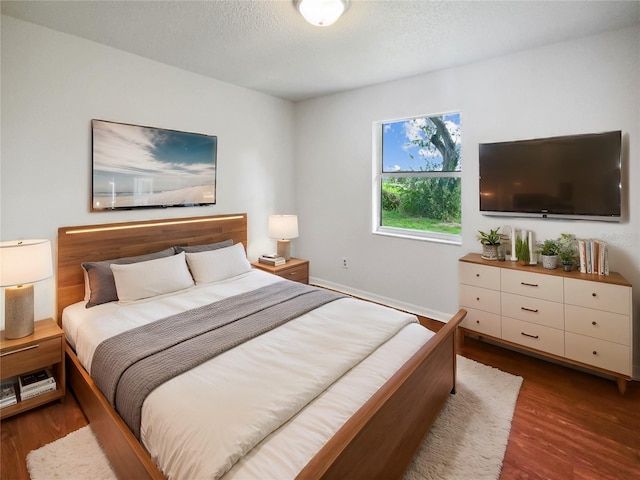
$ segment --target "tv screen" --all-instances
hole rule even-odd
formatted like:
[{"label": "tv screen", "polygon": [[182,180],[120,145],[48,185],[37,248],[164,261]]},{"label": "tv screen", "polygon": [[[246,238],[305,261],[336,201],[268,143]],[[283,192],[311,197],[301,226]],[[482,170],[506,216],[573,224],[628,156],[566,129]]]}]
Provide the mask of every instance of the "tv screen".
[{"label": "tv screen", "polygon": [[614,221],[619,221],[621,214],[621,131],[577,135],[497,143],[479,144],[479,159],[480,211],[485,214],[519,216],[577,218]]},{"label": "tv screen", "polygon": [[198,206],[216,204],[217,136],[97,120],[92,122],[92,210],[104,210]]}]

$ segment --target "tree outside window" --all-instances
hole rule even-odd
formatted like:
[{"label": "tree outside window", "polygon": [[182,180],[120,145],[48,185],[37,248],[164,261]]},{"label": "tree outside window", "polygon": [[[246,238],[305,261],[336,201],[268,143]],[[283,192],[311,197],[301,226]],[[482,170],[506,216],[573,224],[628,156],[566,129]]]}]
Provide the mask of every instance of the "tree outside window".
[{"label": "tree outside window", "polygon": [[459,243],[461,232],[461,145],[460,112],[420,117],[377,124],[379,143],[379,152],[377,160],[376,189],[378,193],[374,207],[375,229],[377,233],[434,239]]}]

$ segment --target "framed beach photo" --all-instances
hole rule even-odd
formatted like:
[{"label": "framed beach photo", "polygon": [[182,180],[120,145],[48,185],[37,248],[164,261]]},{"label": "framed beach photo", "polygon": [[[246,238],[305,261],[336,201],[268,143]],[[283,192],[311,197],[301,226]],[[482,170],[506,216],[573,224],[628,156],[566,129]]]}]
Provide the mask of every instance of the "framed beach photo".
[{"label": "framed beach photo", "polygon": [[186,132],[92,119],[92,211],[125,210],[144,208],[188,207],[193,206],[214,205],[216,199],[217,136]]}]

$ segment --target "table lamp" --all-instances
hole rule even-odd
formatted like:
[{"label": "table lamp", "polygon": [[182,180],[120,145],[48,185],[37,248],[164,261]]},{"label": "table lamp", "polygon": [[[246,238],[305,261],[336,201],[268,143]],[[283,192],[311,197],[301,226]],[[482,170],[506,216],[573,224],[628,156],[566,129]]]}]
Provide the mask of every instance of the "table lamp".
[{"label": "table lamp", "polygon": [[52,257],[50,241],[42,239],[10,241],[0,243],[0,286],[5,287],[5,338],[10,339],[22,338],[33,333],[34,329],[34,293],[33,283],[48,278],[52,276]]},{"label": "table lamp", "polygon": [[298,237],[298,222],[297,215],[272,215],[269,217],[268,230],[268,235],[272,238],[277,238],[277,255],[283,257],[286,261],[290,261],[290,239]]}]

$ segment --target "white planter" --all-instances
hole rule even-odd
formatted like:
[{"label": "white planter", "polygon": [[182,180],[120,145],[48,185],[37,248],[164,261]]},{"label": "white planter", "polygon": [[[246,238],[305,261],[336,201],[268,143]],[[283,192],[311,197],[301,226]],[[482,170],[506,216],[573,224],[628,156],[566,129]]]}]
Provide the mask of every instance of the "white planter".
[{"label": "white planter", "polygon": [[481,257],[486,260],[497,260],[498,258],[498,245],[491,245],[483,244],[483,248]]},{"label": "white planter", "polygon": [[556,255],[541,255],[542,263],[542,264],[545,269],[554,269],[557,267],[558,261],[558,256]]}]

